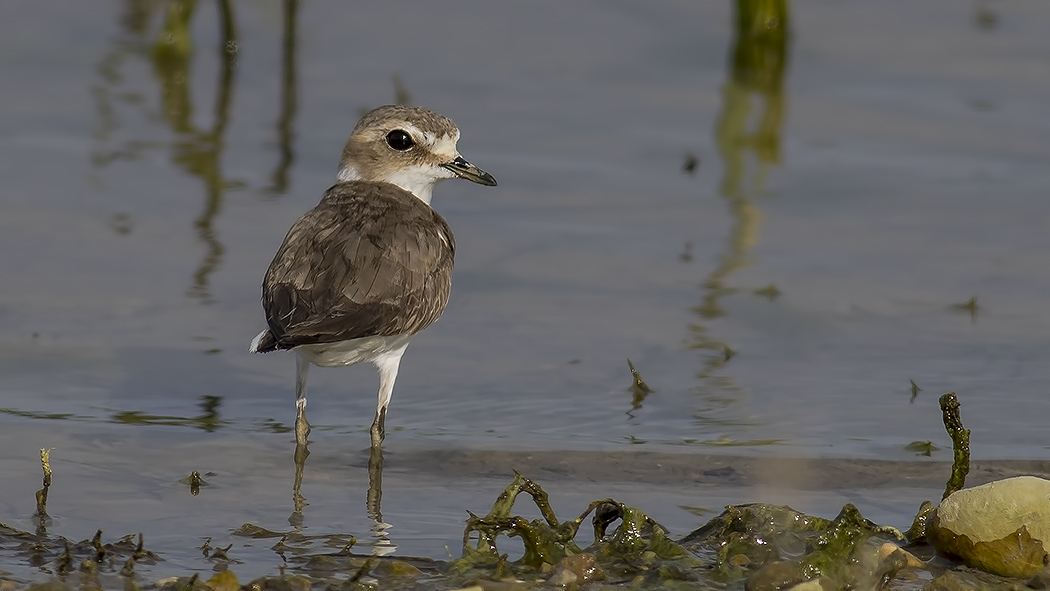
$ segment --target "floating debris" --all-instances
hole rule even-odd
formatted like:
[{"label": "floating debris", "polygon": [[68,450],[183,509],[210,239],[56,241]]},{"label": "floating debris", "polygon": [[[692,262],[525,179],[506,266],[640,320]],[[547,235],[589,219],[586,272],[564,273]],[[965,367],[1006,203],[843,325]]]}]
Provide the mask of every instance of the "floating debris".
[{"label": "floating debris", "polygon": [[775,284],[769,284],[768,286],[753,290],[753,293],[758,296],[764,297],[772,301],[778,298],[782,293]]},{"label": "floating debris", "polygon": [[679,259],[683,262],[688,262],[692,261],[694,257],[692,253],[693,245],[691,241],[686,241],[684,245],[682,253],[679,255]]},{"label": "floating debris", "polygon": [[199,471],[194,470],[188,477],[178,480],[182,484],[188,485],[191,495],[195,496],[199,495],[200,489],[203,486],[209,486],[208,482],[204,480]]},{"label": "floating debris", "polygon": [[702,517],[712,512],[710,508],[696,506],[686,505],[679,505],[679,509],[680,508],[698,517]]},{"label": "floating debris", "polygon": [[940,448],[933,444],[932,441],[915,441],[908,444],[904,447],[905,450],[917,453],[919,455],[930,457],[934,451],[938,451]]},{"label": "floating debris", "polygon": [[949,307],[953,309],[966,312],[970,315],[972,321],[976,321],[977,312],[980,308],[977,302],[977,297],[973,296],[966,302],[959,304],[953,304]]},{"label": "floating debris", "polygon": [[683,172],[691,176],[695,174],[700,165],[700,161],[699,157],[689,151],[685,156],[682,168]]},{"label": "floating debris", "polygon": [[632,383],[629,390],[632,394],[632,410],[637,410],[642,407],[642,403],[653,391],[651,387],[643,380],[641,375],[635,367],[630,359],[627,359],[632,377]]},{"label": "floating debris", "polygon": [[737,355],[737,352],[731,348],[727,345],[723,345],[723,362],[727,362]]},{"label": "floating debris", "polygon": [[214,560],[229,561],[230,559],[228,555],[229,550],[232,548],[233,544],[232,543],[224,547],[216,547],[212,548],[212,552],[208,558]]}]

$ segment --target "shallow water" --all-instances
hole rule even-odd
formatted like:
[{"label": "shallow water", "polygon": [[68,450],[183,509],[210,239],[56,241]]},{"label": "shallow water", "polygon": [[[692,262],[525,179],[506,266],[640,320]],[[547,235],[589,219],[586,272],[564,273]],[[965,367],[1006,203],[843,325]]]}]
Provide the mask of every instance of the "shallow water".
[{"label": "shallow water", "polygon": [[[278,529],[291,511],[293,360],[287,355],[250,356],[245,348],[264,323],[257,298],[260,278],[288,226],[330,186],[341,144],[362,110],[407,96],[454,118],[462,130],[461,152],[500,181],[496,189],[451,182],[437,186],[434,203],[456,232],[458,250],[453,297],[443,319],[414,340],[403,362],[389,417],[383,508],[399,553],[439,557],[456,552],[465,509],[484,511],[520,462],[498,451],[639,452],[920,461],[904,445],[930,439],[950,458],[936,397],[958,391],[976,458],[1045,458],[1048,452],[1050,287],[1050,46],[1044,41],[1050,6],[1035,2],[792,3],[785,65],[767,86],[743,83],[727,59],[736,45],[731,5],[690,2],[416,6],[366,8],[340,3],[236,3],[236,58],[224,70],[218,12],[202,2],[188,20],[193,51],[186,60],[157,56],[165,4],[133,1],[66,5],[61,12],[28,1],[0,5],[0,84],[5,88],[0,129],[0,274],[0,447],[0,521],[28,530],[42,447],[53,447],[55,532],[81,540],[102,529],[147,532],[147,543],[175,558],[157,574],[204,567],[187,548],[251,522]],[[312,371],[309,413],[315,430],[303,484],[305,528],[368,533],[366,451],[377,380],[370,367]],[[677,507],[763,500],[830,515],[858,491],[801,493],[773,481],[739,499],[734,488],[699,490],[690,479],[653,488],[612,468],[606,481],[569,480],[563,490],[532,473],[572,513],[592,498],[617,495],[683,534],[703,520]],[[857,503],[867,516],[905,527],[917,502],[941,492],[887,482],[888,496]],[[493,453],[489,468],[444,473],[407,460],[435,449]],[[260,544],[244,551],[245,571],[272,572],[278,559]],[[654,391],[633,409],[628,357]],[[193,470],[215,473],[197,498],[177,482]],[[952,307],[977,296],[976,313]]]}]

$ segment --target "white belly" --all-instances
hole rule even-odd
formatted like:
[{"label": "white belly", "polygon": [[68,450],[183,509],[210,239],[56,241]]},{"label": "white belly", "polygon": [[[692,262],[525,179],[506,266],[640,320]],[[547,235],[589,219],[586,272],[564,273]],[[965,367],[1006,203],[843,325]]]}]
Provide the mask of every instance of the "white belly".
[{"label": "white belly", "polygon": [[316,344],[299,346],[294,349],[303,359],[314,365],[326,367],[350,365],[362,362],[374,362],[377,358],[406,347],[411,337],[410,335],[368,337],[333,343]]}]

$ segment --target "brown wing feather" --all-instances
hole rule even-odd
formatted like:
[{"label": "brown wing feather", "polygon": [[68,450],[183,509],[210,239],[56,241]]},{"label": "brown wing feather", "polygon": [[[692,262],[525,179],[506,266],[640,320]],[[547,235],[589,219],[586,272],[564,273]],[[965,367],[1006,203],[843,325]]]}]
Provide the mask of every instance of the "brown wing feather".
[{"label": "brown wing feather", "polygon": [[394,185],[352,181],[335,185],[325,194],[319,205],[302,216],[290,229],[267,272],[263,284],[263,306],[277,348],[286,349],[305,344],[337,342],[362,337],[414,334],[439,318],[448,300],[455,243],[446,221],[424,202]]}]

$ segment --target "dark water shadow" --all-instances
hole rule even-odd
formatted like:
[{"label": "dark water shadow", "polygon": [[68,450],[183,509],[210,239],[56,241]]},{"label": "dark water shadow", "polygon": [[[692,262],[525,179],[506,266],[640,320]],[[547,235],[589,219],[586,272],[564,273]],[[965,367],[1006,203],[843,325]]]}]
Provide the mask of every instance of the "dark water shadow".
[{"label": "dark water shadow", "polygon": [[[726,245],[713,270],[703,279],[701,301],[693,310],[699,318],[689,325],[690,347],[701,352],[702,367],[696,376],[702,381],[696,389],[705,404],[695,412],[696,421],[704,425],[739,426],[741,421],[722,418],[726,410],[745,394],[732,378],[720,373],[738,352],[730,344],[712,333],[711,322],[726,315],[722,300],[743,290],[729,283],[731,275],[751,265],[751,251],[757,242],[761,229],[762,213],[757,201],[763,196],[768,168],[781,162],[781,134],[786,108],[784,84],[789,52],[789,9],[787,0],[738,0],[735,4],[734,35],[729,52],[727,80],[723,88],[723,102],[714,131],[715,141],[725,168],[719,192],[728,205],[732,223]],[[756,295],[774,299],[779,292],[773,285],[752,291]]]}]

